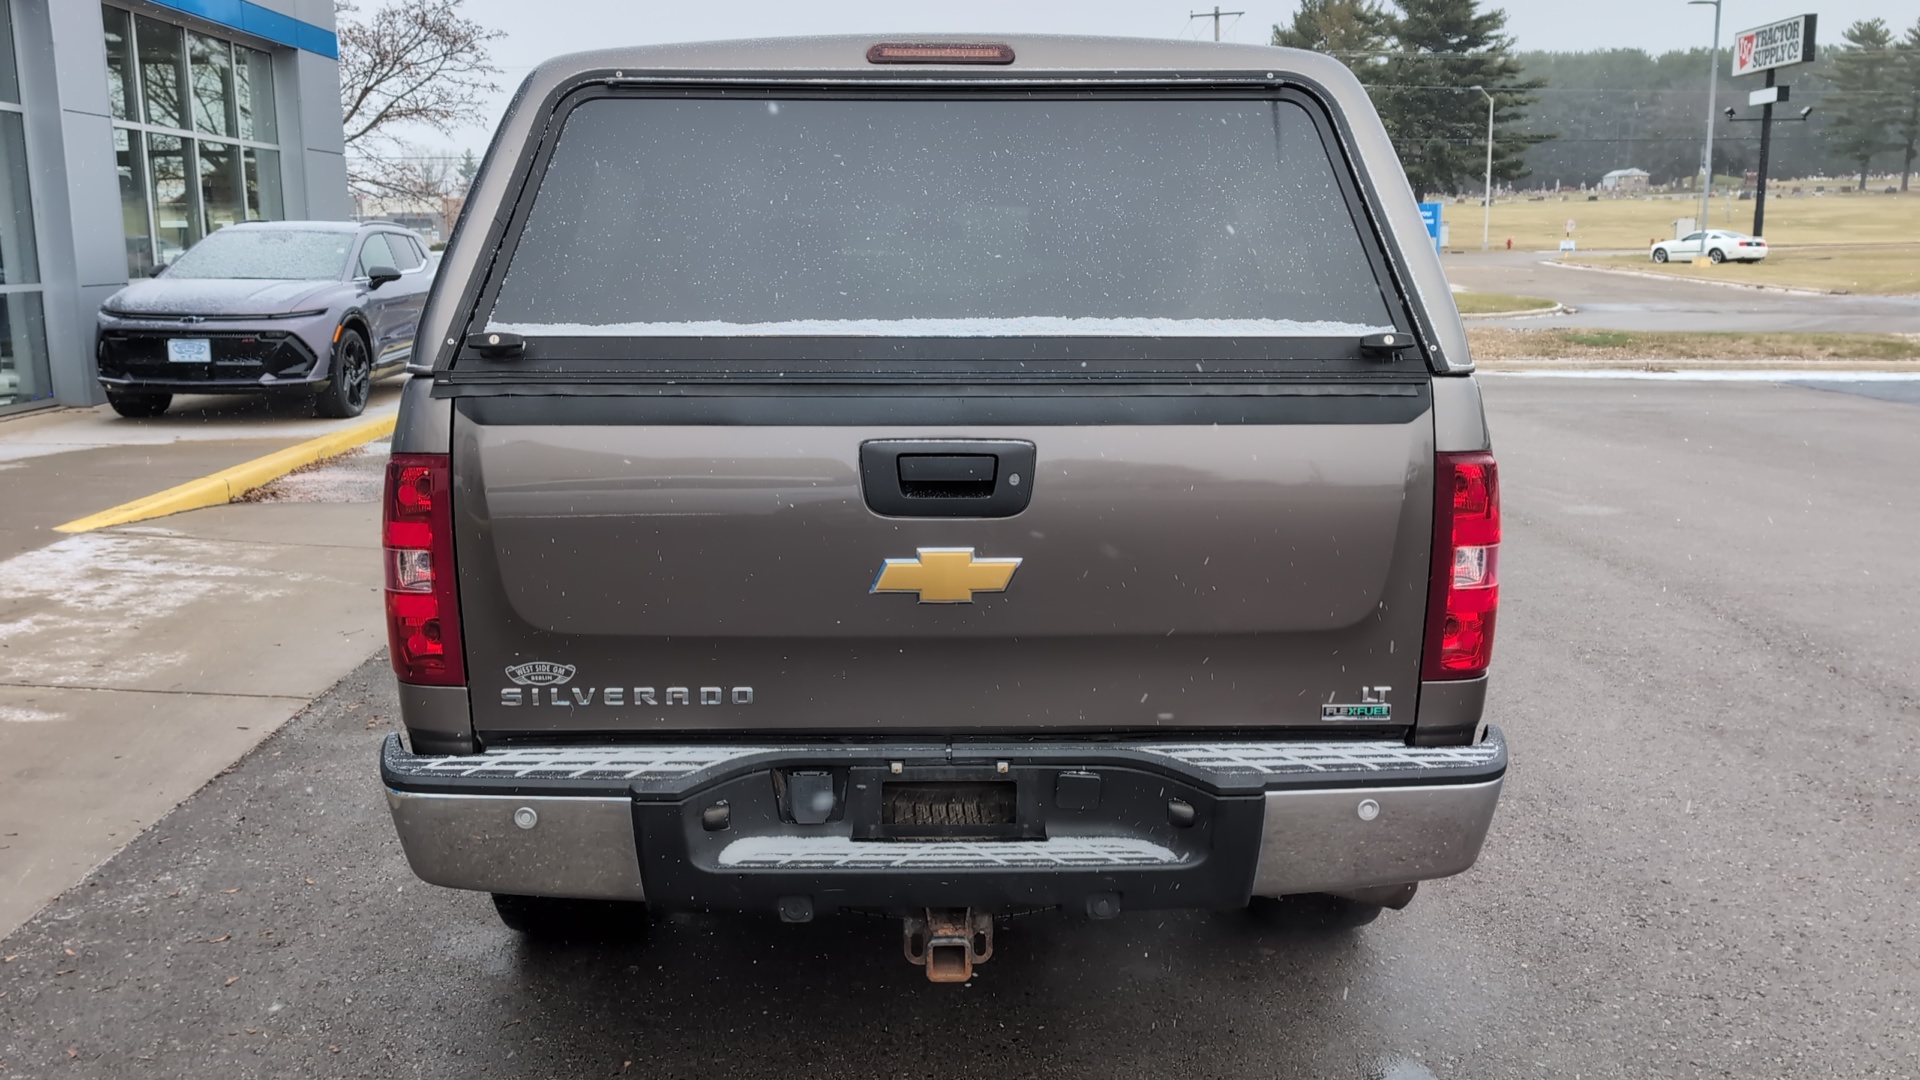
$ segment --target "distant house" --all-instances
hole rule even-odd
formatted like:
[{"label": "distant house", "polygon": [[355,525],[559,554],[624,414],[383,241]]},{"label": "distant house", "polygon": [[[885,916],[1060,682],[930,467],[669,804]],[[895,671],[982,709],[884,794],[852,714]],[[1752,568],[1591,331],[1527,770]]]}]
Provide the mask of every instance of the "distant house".
[{"label": "distant house", "polygon": [[1649,186],[1650,174],[1645,170],[1629,167],[1608,172],[1601,178],[1600,187],[1605,190],[1621,191],[1644,190]]}]

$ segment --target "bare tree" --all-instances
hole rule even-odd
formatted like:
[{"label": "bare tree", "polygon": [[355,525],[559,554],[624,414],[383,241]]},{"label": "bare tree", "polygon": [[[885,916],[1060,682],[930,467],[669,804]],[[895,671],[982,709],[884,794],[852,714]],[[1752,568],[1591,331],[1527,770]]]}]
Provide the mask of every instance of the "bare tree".
[{"label": "bare tree", "polygon": [[462,15],[462,0],[388,0],[363,22],[351,0],[335,0],[344,134],[350,184],[358,193],[401,198],[437,198],[446,194],[446,170],[426,167],[399,134],[408,127],[425,127],[444,134],[479,117],[483,96],[499,90],[491,77],[500,73],[491,61],[488,44],[505,36]]}]

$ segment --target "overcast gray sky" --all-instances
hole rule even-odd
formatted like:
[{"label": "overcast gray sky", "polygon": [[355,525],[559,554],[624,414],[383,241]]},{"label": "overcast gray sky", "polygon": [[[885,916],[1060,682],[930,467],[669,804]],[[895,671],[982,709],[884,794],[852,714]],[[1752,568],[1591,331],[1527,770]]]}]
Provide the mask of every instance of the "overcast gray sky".
[{"label": "overcast gray sky", "polygon": [[[507,33],[494,51],[503,91],[491,104],[485,121],[449,140],[429,131],[418,139],[424,146],[483,149],[511,89],[535,63],[559,53],[617,45],[809,34],[921,31],[1007,31],[1159,37],[1211,37],[1211,19],[1188,20],[1191,4],[1161,0],[969,0],[963,3],[916,0],[584,0],[466,0],[470,17]],[[1712,8],[1688,6],[1683,0],[1508,0],[1508,29],[1520,48],[1566,50],[1638,47],[1653,51],[1707,45],[1712,31]],[[1911,0],[1725,0],[1722,46],[1735,30],[1812,10],[1821,15],[1820,39],[1833,40],[1851,21],[1878,16],[1898,27],[1910,26],[1920,11]],[[1222,20],[1223,40],[1265,42],[1274,23],[1289,20],[1297,0],[1232,0],[1219,6],[1247,14]],[[362,0],[363,12],[380,0]]]}]

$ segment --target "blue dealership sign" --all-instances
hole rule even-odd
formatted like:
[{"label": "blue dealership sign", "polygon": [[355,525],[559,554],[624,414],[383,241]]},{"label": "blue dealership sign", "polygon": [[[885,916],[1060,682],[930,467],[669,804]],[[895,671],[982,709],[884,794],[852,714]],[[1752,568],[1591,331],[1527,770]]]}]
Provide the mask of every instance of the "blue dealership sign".
[{"label": "blue dealership sign", "polygon": [[1443,204],[1439,202],[1418,203],[1425,228],[1438,253],[1442,239],[1442,214]]}]

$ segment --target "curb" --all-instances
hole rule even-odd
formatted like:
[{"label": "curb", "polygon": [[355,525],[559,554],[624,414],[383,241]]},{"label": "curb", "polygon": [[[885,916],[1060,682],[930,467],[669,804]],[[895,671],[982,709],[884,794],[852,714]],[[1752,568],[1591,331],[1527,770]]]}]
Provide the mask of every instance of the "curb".
[{"label": "curb", "polygon": [[81,533],[226,503],[299,468],[391,434],[395,428],[398,414],[381,417],[333,432],[241,464],[55,527],[55,532]]},{"label": "curb", "polygon": [[1695,283],[1717,287],[1792,295],[1825,297],[1857,295],[1841,290],[1821,290],[1738,282],[1719,281],[1675,274],[1586,265],[1550,260],[1540,260],[1538,265],[1574,270],[1633,277],[1670,282],[1677,281]]},{"label": "curb", "polygon": [[1555,303],[1552,307],[1523,309],[1509,311],[1467,314],[1462,312],[1459,317],[1464,320],[1476,320],[1540,318],[1572,313],[1576,310],[1562,303]]}]

